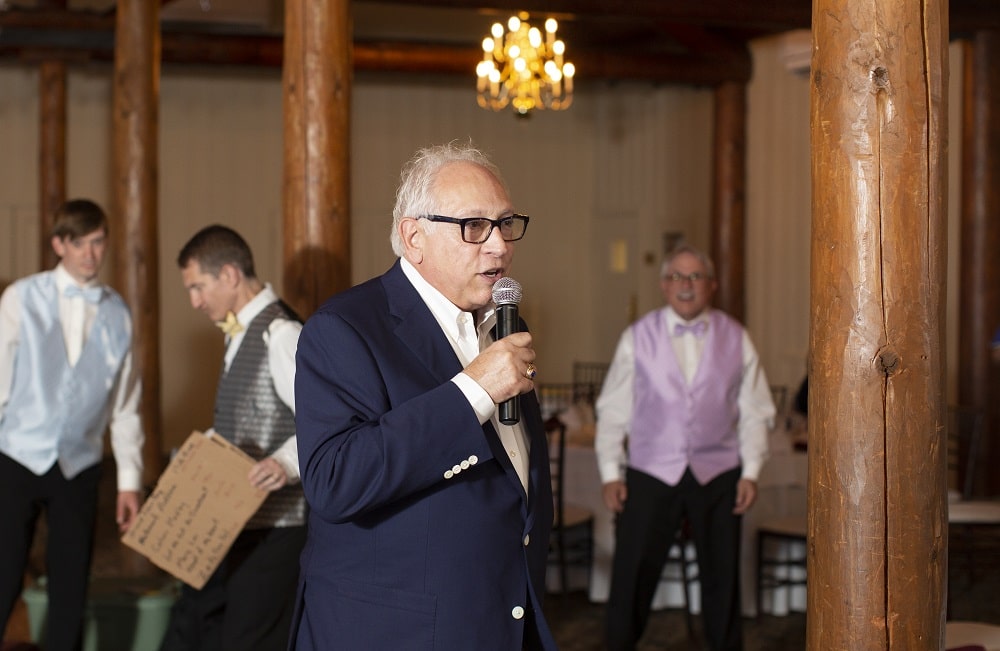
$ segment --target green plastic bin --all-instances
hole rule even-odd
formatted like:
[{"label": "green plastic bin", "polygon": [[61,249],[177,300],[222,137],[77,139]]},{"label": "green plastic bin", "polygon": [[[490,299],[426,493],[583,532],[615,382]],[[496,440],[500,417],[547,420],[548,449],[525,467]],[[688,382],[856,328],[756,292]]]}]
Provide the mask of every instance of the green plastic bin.
[{"label": "green plastic bin", "polygon": [[[90,585],[85,613],[83,651],[157,651],[168,626],[171,608],[179,591],[179,584],[173,579],[93,579]],[[27,607],[31,641],[44,647],[47,611],[47,598],[44,576],[36,583],[25,588],[22,595]]]}]

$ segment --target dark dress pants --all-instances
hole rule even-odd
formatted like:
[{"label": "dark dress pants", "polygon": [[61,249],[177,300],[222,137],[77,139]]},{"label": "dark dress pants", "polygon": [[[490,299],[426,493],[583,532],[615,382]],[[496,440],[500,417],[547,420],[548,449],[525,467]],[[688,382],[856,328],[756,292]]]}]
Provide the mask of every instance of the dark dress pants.
[{"label": "dark dress pants", "polygon": [[71,479],[66,479],[57,464],[40,477],[5,455],[0,454],[0,522],[4,523],[4,531],[0,538],[0,616],[7,621],[21,592],[38,514],[44,510],[48,532],[46,555],[47,603],[47,619],[44,648],[48,651],[74,651],[81,648],[84,615],[95,528],[100,464],[92,466]]},{"label": "dark dress pants", "polygon": [[299,569],[299,556],[306,539],[306,526],[248,530],[241,533],[219,567],[200,591],[184,584],[180,597],[172,610],[170,623],[160,649],[164,651],[281,651],[287,649]]},{"label": "dark dress pants", "polygon": [[629,651],[634,650],[647,624],[653,600],[667,557],[683,518],[688,518],[697,553],[702,612],[706,639],[712,651],[737,651],[743,648],[739,582],[740,516],[732,514],[741,468],[728,471],[701,486],[688,469],[676,486],[671,486],[645,473],[629,468],[626,477],[628,498],[616,524],[616,543],[607,613],[608,650],[613,651]]}]

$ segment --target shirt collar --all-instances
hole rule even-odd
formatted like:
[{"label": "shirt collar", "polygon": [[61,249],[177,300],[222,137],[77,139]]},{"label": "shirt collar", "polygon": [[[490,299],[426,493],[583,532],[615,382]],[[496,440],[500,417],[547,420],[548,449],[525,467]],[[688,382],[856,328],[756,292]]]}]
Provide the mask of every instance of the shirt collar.
[{"label": "shirt collar", "polygon": [[82,285],[76,281],[65,268],[62,262],[59,262],[53,270],[56,287],[61,296],[66,288],[72,285],[84,288],[88,288],[102,285],[99,281],[95,279]]},{"label": "shirt collar", "polygon": [[665,306],[667,328],[669,332],[673,332],[675,324],[692,325],[698,322],[705,322],[707,327],[710,325],[710,316],[711,308],[707,308],[694,318],[690,320],[686,320],[680,317],[672,307]]},{"label": "shirt collar", "polygon": [[236,316],[240,324],[246,329],[252,320],[266,307],[279,299],[278,298],[270,283],[266,283],[261,291],[257,294],[245,305],[239,311]]},{"label": "shirt collar", "polygon": [[[464,319],[463,314],[469,314],[462,311],[427,281],[423,277],[409,261],[404,258],[400,258],[401,268],[404,274],[414,287],[418,294],[427,306],[440,326],[451,339],[457,340],[460,332],[460,319]],[[475,325],[477,333],[480,326],[492,324],[495,318],[495,306],[491,304],[483,312],[479,323]],[[473,313],[470,318],[476,318]]]}]

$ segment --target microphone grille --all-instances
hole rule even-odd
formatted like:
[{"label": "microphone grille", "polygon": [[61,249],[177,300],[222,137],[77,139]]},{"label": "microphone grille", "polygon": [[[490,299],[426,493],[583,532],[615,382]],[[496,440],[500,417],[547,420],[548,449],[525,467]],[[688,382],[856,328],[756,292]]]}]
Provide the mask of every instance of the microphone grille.
[{"label": "microphone grille", "polygon": [[518,304],[522,298],[522,289],[520,283],[509,277],[502,277],[493,284],[492,293],[493,302],[498,305],[507,304]]}]

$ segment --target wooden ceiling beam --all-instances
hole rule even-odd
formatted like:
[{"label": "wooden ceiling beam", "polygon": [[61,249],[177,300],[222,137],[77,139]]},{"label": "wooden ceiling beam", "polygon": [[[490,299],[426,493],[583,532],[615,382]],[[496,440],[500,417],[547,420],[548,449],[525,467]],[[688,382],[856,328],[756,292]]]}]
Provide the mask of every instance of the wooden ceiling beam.
[{"label": "wooden ceiling beam", "polygon": [[[0,13],[0,57],[25,61],[60,59],[70,62],[91,61],[110,61],[113,53],[113,19],[97,14],[79,15],[75,12],[59,12],[56,16],[34,12],[12,11]],[[726,81],[748,81],[752,62],[746,49],[710,56],[633,54],[618,51],[576,52],[573,58],[579,72],[578,86],[590,79],[626,79],[711,86]],[[283,59],[282,37],[277,35],[181,32],[165,26],[161,38],[161,56],[164,64],[270,67],[280,67]],[[479,47],[407,42],[354,42],[354,70],[405,73],[474,75],[475,66],[483,54]]]},{"label": "wooden ceiling beam", "polygon": [[687,23],[706,26],[739,28],[752,30],[781,31],[810,27],[811,0],[768,0],[764,3],[745,0],[630,0],[626,2],[611,2],[604,0],[391,0],[354,0],[359,3],[373,2],[406,6],[450,8],[503,13],[526,12],[568,18],[605,20],[619,18],[630,21],[647,20]]},{"label": "wooden ceiling beam", "polygon": [[[372,2],[405,6],[452,8],[498,13],[511,13],[522,11],[578,20],[644,20],[691,24],[706,27],[775,33],[790,30],[811,28],[811,0],[631,0],[627,2],[611,2],[603,0],[390,0],[354,0],[361,4]],[[949,0],[949,22],[952,34],[985,29],[1000,29],[1000,3],[996,0]]]}]

